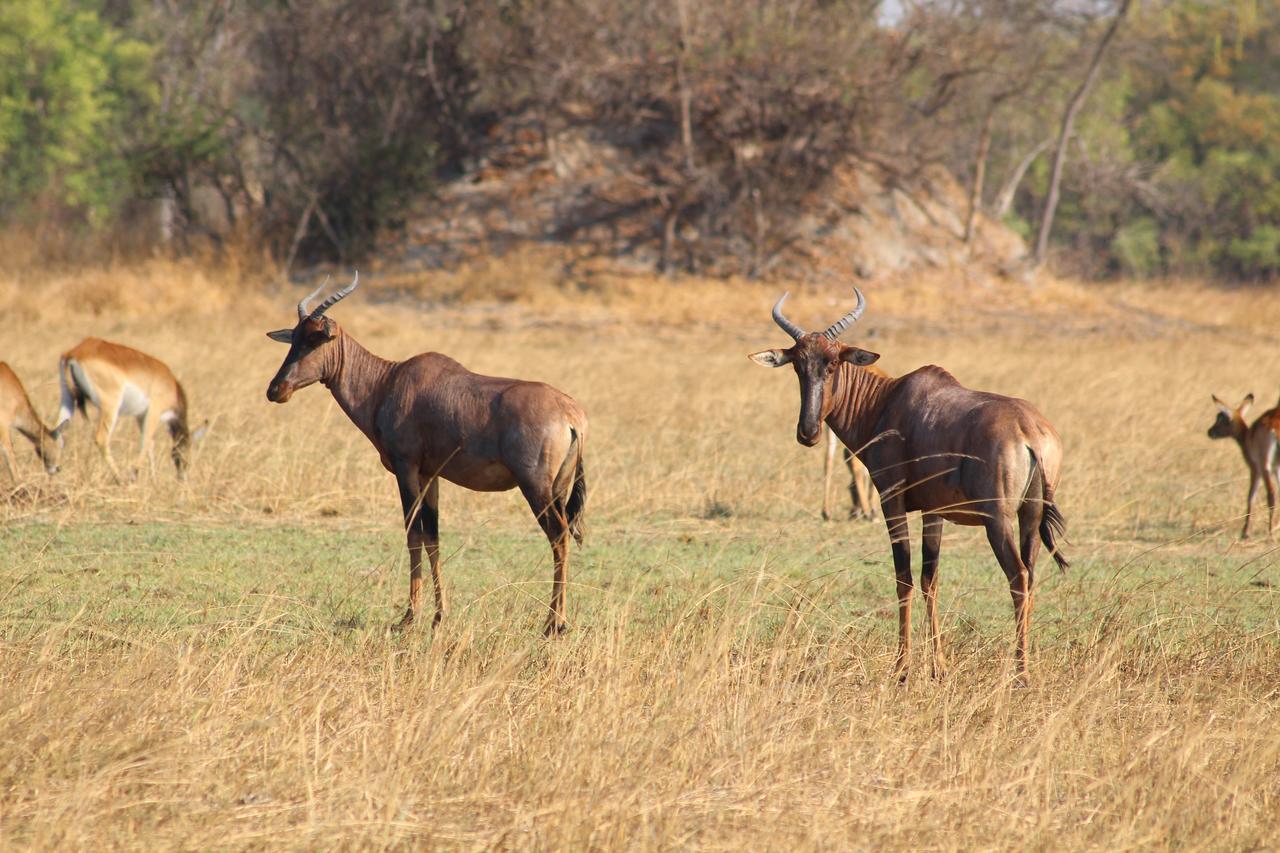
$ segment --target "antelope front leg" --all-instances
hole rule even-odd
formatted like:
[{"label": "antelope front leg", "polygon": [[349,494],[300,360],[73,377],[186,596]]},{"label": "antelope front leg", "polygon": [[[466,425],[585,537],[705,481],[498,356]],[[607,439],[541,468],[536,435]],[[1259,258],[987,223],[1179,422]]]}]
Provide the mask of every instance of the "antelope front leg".
[{"label": "antelope front leg", "polygon": [[824,466],[823,493],[823,501],[822,516],[823,520],[832,520],[831,484],[838,441],[834,433],[827,427],[827,442]]},{"label": "antelope front leg", "polygon": [[1252,510],[1253,505],[1261,478],[1259,473],[1252,466],[1250,469],[1250,483],[1247,495],[1246,512],[1243,526],[1240,537],[1243,540],[1248,539]]},{"label": "antelope front leg", "polygon": [[[911,603],[913,588],[913,582],[910,564],[909,536],[906,514],[901,507],[884,505],[883,512],[890,537],[895,571],[899,621],[898,650],[894,671],[900,682],[905,683],[909,672]],[[902,503],[899,497],[893,503]]]},{"label": "antelope front leg", "polygon": [[13,447],[9,429],[7,425],[0,427],[0,454],[3,455],[6,467],[10,478],[15,485],[18,483],[18,474],[13,459]]},{"label": "antelope front leg", "polygon": [[1274,473],[1268,469],[1264,469],[1264,482],[1268,506],[1268,515],[1267,536],[1268,540],[1273,542],[1275,538],[1275,521],[1276,495],[1277,487]]},{"label": "antelope front leg", "polygon": [[436,592],[437,611],[433,624],[438,624],[444,616],[444,596],[438,566],[438,480],[433,478],[424,491],[421,487],[421,479],[416,470],[407,468],[396,474],[404,513],[410,572],[409,603],[405,614],[394,628],[399,631],[410,627],[415,621],[421,609],[422,567],[423,551],[427,552]]},{"label": "antelope front leg", "polygon": [[122,481],[119,470],[110,454],[109,444],[118,416],[119,400],[108,400],[103,398],[95,430],[94,441],[117,484]]},{"label": "antelope front leg", "polygon": [[159,424],[159,418],[153,416],[154,407],[146,412],[139,420],[140,434],[137,462],[135,463],[134,474],[135,478],[139,475],[145,465],[149,476],[155,475],[152,454],[152,449],[155,432]]},{"label": "antelope front leg", "polygon": [[921,589],[926,604],[929,627],[929,636],[932,654],[932,676],[936,679],[944,677],[947,670],[946,660],[942,649],[937,603],[937,568],[942,537],[943,521],[942,517],[934,515],[925,515],[924,520],[922,538],[922,570]]}]

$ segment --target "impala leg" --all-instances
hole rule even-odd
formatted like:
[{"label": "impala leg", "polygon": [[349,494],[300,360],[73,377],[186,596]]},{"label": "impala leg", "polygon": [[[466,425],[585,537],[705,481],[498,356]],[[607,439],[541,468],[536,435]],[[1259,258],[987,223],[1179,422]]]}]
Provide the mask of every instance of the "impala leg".
[{"label": "impala leg", "polygon": [[1028,686],[1028,642],[1032,604],[1032,573],[1023,561],[1013,532],[1011,519],[998,515],[989,518],[986,527],[989,543],[1008,580],[1013,604],[1015,620],[1015,652],[1018,682],[1023,686]]},{"label": "impala leg", "polygon": [[898,648],[894,671],[901,683],[906,681],[909,669],[911,604],[913,587],[907,518],[902,498],[897,496],[891,503],[886,502],[882,507],[890,538],[895,571],[899,621]]},{"label": "impala leg", "polygon": [[10,429],[5,425],[0,428],[0,451],[3,455],[7,471],[11,479],[16,485],[18,481],[17,471],[14,464],[13,457],[14,452],[10,433]]},{"label": "impala leg", "polygon": [[1274,472],[1268,468],[1263,468],[1263,479],[1266,493],[1268,508],[1268,517],[1267,536],[1269,540],[1274,540],[1275,524],[1275,515],[1276,495],[1277,487]]},{"label": "impala leg", "polygon": [[120,472],[110,454],[110,442],[118,417],[120,400],[110,400],[103,398],[99,411],[99,416],[95,428],[94,441],[100,452],[112,475],[117,482],[121,481]]},{"label": "impala leg", "polygon": [[923,518],[921,589],[926,605],[929,628],[929,637],[932,655],[932,675],[935,679],[945,677],[947,670],[946,660],[942,648],[937,603],[937,568],[943,529],[943,520],[941,516],[926,514]]},{"label": "impala leg", "polygon": [[423,551],[427,552],[435,588],[437,609],[433,624],[438,624],[445,615],[445,598],[438,567],[438,480],[433,478],[423,491],[418,471],[406,469],[397,473],[397,479],[405,522],[410,571],[409,605],[406,613],[396,626],[397,631],[413,624],[421,609],[422,567]]},{"label": "impala leg", "polygon": [[838,440],[831,429],[826,427],[827,441],[824,465],[823,494],[822,516],[823,520],[830,520],[832,516],[831,485],[834,470],[835,458],[838,448]]},{"label": "impala leg", "polygon": [[554,564],[552,592],[548,615],[544,627],[544,635],[550,637],[562,634],[568,630],[566,596],[567,581],[569,532],[564,502],[554,498],[550,489],[528,488],[521,486],[522,491],[551,545]]},{"label": "impala leg", "polygon": [[1252,464],[1250,467],[1250,483],[1247,495],[1246,510],[1244,522],[1240,537],[1242,540],[1248,539],[1252,508],[1261,478],[1259,471]]},{"label": "impala leg", "polygon": [[149,409],[146,413],[138,419],[140,431],[140,437],[137,460],[134,471],[135,478],[143,469],[144,463],[149,474],[154,475],[154,461],[152,457],[153,440],[155,431],[159,423],[159,419],[153,415],[153,409]]},{"label": "impala leg", "polygon": [[851,476],[850,490],[852,502],[857,511],[857,517],[873,520],[876,518],[876,502],[874,489],[869,470],[855,456],[851,451],[845,450],[845,460]]}]

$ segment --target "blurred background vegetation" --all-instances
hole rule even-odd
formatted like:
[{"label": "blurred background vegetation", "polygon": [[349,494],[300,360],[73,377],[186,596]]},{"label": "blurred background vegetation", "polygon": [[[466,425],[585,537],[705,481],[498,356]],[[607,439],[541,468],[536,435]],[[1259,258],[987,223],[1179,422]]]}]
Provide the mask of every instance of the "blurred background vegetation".
[{"label": "blurred background vegetation", "polygon": [[[803,203],[851,156],[905,182],[941,166],[967,188],[970,208],[1009,225],[1033,244],[1045,213],[1056,149],[1063,138],[1061,193],[1049,245],[1055,267],[1085,277],[1173,275],[1275,281],[1280,262],[1280,0],[1096,0],[753,0],[311,0],[6,0],[0,6],[0,223],[66,258],[244,240],[283,262],[363,259],[439,187],[489,166],[499,124],[518,115],[544,144],[570,128],[604,128],[618,144],[662,155],[635,161],[636,196],[625,202],[652,211],[654,241],[669,243],[677,226],[693,260],[741,242],[782,244]],[[1085,95],[1067,134],[1061,132],[1065,112],[1076,94]]]}]

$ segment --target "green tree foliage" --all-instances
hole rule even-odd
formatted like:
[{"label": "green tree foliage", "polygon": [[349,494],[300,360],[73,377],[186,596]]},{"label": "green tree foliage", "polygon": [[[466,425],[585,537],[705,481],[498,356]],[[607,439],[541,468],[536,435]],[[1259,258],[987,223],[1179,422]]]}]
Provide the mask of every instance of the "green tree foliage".
[{"label": "green tree foliage", "polygon": [[1071,199],[1059,235],[1060,242],[1077,247],[1076,258],[1101,258],[1103,266],[1085,270],[1210,275],[1250,279],[1270,278],[1280,274],[1280,247],[1276,239],[1280,218],[1280,6],[1273,0],[1241,0],[1221,3],[1183,2],[1147,5],[1119,67],[1113,70],[1106,97],[1095,108],[1077,143],[1087,157],[1070,182]]},{"label": "green tree foliage", "polygon": [[[794,224],[811,218],[835,167],[853,157],[903,186],[941,164],[969,185],[969,205],[1034,235],[1042,212],[1055,129],[1117,0],[912,0],[891,13],[875,0],[419,0],[182,0],[1,0],[0,5],[0,224],[58,217],[105,226],[132,201],[163,199],[176,237],[242,230],[283,257],[358,259],[434,182],[503,155],[486,131],[505,115],[536,126],[544,142],[569,129],[605,138],[627,154],[635,191],[626,198],[565,198],[581,222],[605,222],[624,208],[652,210],[652,233],[639,237],[670,268],[764,272],[797,237]],[[1280,270],[1280,0],[1169,0],[1136,3],[1075,123],[1052,240],[1056,262],[1087,275],[1189,274],[1275,280]]]},{"label": "green tree foliage", "polygon": [[124,35],[105,23],[90,4],[67,0],[8,0],[0,5],[0,218],[11,221],[39,198],[46,197],[100,221],[134,189],[127,154],[130,122],[154,104],[155,87],[149,75],[150,47]]}]

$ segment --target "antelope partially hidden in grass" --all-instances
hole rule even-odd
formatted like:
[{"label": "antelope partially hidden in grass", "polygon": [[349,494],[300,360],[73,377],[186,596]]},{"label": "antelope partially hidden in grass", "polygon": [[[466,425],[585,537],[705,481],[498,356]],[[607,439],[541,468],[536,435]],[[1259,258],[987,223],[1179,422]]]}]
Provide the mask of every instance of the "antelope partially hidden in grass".
[{"label": "antelope partially hidden in grass", "polygon": [[16,483],[18,479],[11,434],[14,429],[31,442],[47,473],[52,474],[58,472],[58,443],[54,432],[47,427],[35,410],[20,380],[7,363],[0,362],[0,445],[10,477]]},{"label": "antelope partially hidden in grass", "polygon": [[1008,580],[1015,613],[1018,680],[1026,682],[1028,637],[1033,605],[1034,567],[1042,540],[1061,568],[1069,565],[1054,541],[1064,532],[1065,522],[1053,499],[1063,453],[1057,432],[1035,408],[1023,400],[967,389],[941,367],[927,366],[895,379],[867,369],[880,355],[839,342],[839,335],[863,314],[866,300],[856,288],[857,306],[823,332],[807,333],[781,313],[786,294],[774,305],[773,319],[795,342],[791,348],[755,352],[749,358],[768,367],[792,365],[800,382],[801,402],[796,438],[805,447],[817,444],[823,421],[866,465],[878,490],[892,546],[898,594],[899,638],[895,672],[904,681],[909,667],[912,578],[906,513],[919,510],[923,515],[922,588],[928,613],[933,673],[937,678],[945,672],[937,609],[937,568],[943,521],[984,527],[990,545]]},{"label": "antelope partially hidden in grass", "polygon": [[285,404],[297,389],[319,382],[328,387],[342,409],[378,450],[383,466],[396,477],[404,516],[410,562],[409,606],[397,628],[407,627],[417,619],[421,604],[422,554],[425,549],[431,570],[436,608],[433,624],[439,624],[448,610],[438,563],[438,490],[440,477],[470,490],[486,492],[519,488],[551,544],[554,563],[552,597],[544,632],[549,636],[566,630],[566,592],[569,536],[582,542],[586,487],[583,458],[588,423],[582,408],[570,397],[547,384],[475,374],[444,354],[425,353],[397,363],[371,354],[324,313],[356,288],[359,277],[312,309],[307,306],[325,285],[297,304],[298,325],[267,333],[273,339],[291,347],[266,393],[269,401]]},{"label": "antelope partially hidden in grass", "polygon": [[1240,539],[1248,539],[1253,504],[1260,481],[1265,484],[1268,507],[1268,538],[1274,538],[1277,480],[1280,473],[1280,459],[1277,450],[1280,443],[1280,403],[1263,413],[1249,426],[1243,418],[1255,400],[1251,392],[1235,407],[1229,406],[1214,395],[1210,395],[1219,411],[1214,422],[1207,432],[1211,439],[1233,438],[1238,445],[1249,469],[1250,478],[1244,522]]},{"label": "antelope partially hidden in grass", "polygon": [[61,356],[59,367],[61,402],[55,434],[60,436],[70,423],[77,408],[87,416],[87,403],[98,409],[94,441],[113,476],[119,481],[120,472],[110,453],[110,439],[120,417],[136,417],[141,432],[136,464],[130,473],[135,477],[144,463],[150,463],[155,433],[163,423],[172,437],[171,455],[179,479],[185,479],[192,433],[189,429],[187,396],[182,386],[165,363],[145,353],[123,345],[89,337]]}]

